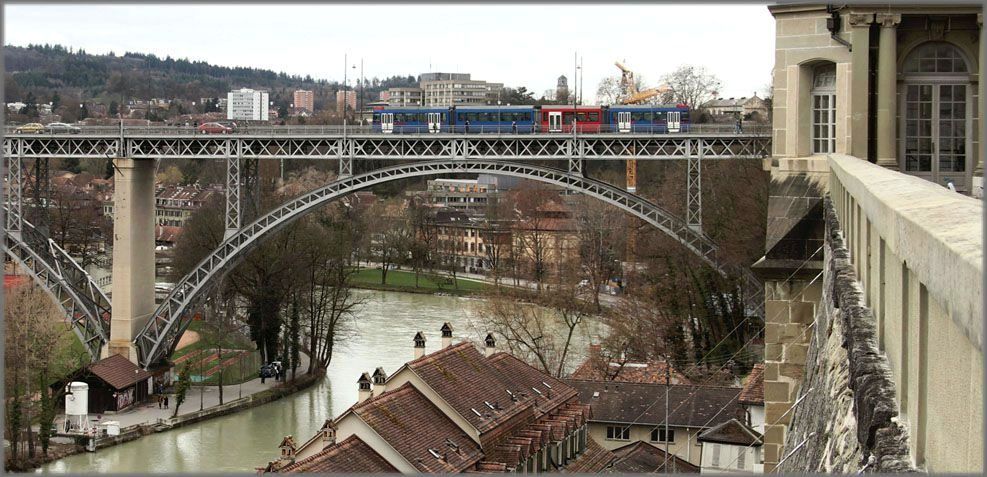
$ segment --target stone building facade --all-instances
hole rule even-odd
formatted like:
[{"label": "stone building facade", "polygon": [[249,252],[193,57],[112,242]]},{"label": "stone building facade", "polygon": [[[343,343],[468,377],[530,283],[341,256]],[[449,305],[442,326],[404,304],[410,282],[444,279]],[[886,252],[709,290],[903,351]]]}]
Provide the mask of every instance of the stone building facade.
[{"label": "stone building facade", "polygon": [[983,53],[983,11],[978,5],[848,5],[832,10],[821,4],[772,6],[768,8],[776,20],[776,56],[773,77],[774,96],[773,155],[777,157],[799,157],[836,152],[847,154],[944,185],[951,183],[958,191],[970,193],[982,184],[983,166],[978,151],[984,114],[977,106],[983,91],[978,62]]},{"label": "stone building facade", "polygon": [[[980,260],[979,216],[972,201],[947,189],[974,196],[982,193],[981,131],[984,114],[979,105],[983,90],[979,72],[984,40],[982,7],[975,5],[849,5],[832,8],[823,4],[769,6],[776,21],[772,156],[765,166],[771,170],[765,256],[753,267],[765,282],[765,470],[810,471],[854,471],[865,467],[891,470],[911,466],[932,471],[973,471],[982,469],[982,411],[971,403],[982,401],[982,327],[973,322],[971,309],[980,310],[981,282],[971,267]],[[831,195],[844,220],[852,264],[864,304],[874,312],[854,320],[871,320],[876,330],[876,353],[885,355],[888,374],[870,369],[864,381],[888,377],[893,400],[886,400],[888,389],[863,391],[854,386],[856,345],[845,337],[862,331],[828,321],[823,331],[818,318],[834,295],[825,281],[840,272],[824,268],[825,231],[824,198]],[[887,423],[892,417],[909,429],[891,439],[908,450],[876,449],[875,432],[895,432]],[[824,406],[835,406],[845,421],[814,422],[799,417],[824,415]],[[813,404],[809,389],[833,391]],[[970,273],[967,280],[948,279],[950,273]],[[956,412],[929,413],[930,406],[941,406]],[[950,359],[929,359],[936,353],[951,353]],[[881,461],[881,455],[898,456]],[[917,180],[887,169],[923,179]]]}]

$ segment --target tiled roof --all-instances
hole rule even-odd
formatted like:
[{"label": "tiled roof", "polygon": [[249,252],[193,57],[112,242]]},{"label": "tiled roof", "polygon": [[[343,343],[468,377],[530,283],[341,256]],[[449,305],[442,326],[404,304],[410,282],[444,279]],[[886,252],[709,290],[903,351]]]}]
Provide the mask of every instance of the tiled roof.
[{"label": "tiled roof", "polygon": [[155,240],[158,241],[173,243],[177,242],[183,231],[183,227],[171,226],[155,225]]},{"label": "tiled roof", "polygon": [[[665,384],[668,364],[662,361],[654,361],[645,363],[633,362],[624,363],[621,367],[619,363],[611,362],[606,363],[609,369],[608,375],[614,376],[612,381],[638,383]],[[576,370],[571,376],[572,379],[604,381],[609,379],[603,372],[604,358],[600,356],[598,344],[590,347],[590,355]],[[689,384],[690,380],[673,368],[669,371],[671,378],[672,384]]]},{"label": "tiled roof", "polygon": [[736,419],[732,419],[703,432],[699,435],[698,440],[704,442],[712,442],[744,446],[760,446],[762,443],[762,435],[750,428]]},{"label": "tiled roof", "polygon": [[89,370],[96,376],[117,390],[122,390],[142,380],[146,380],[153,375],[142,369],[121,355],[116,354],[89,365]]},{"label": "tiled roof", "polygon": [[547,412],[554,409],[577,394],[575,389],[562,381],[546,374],[525,363],[516,357],[508,353],[501,352],[493,355],[488,358],[491,363],[500,370],[511,391],[521,400],[535,398],[535,407],[540,412]]},{"label": "tiled roof", "polygon": [[599,473],[608,467],[615,460],[615,455],[598,444],[592,437],[587,439],[587,446],[585,451],[576,460],[565,467],[564,472],[569,473],[578,473],[582,474]]},{"label": "tiled roof", "polygon": [[[592,407],[592,421],[597,422],[631,423],[645,425],[657,425],[664,422],[666,385],[574,380],[567,380],[568,384],[579,391],[579,401]],[[669,425],[680,427],[707,428],[712,427],[746,413],[737,400],[742,389],[716,386],[672,385],[669,389]]]},{"label": "tiled roof", "polygon": [[424,381],[465,419],[481,433],[490,429],[524,409],[524,403],[512,401],[507,391],[513,387],[512,391],[518,391],[517,387],[507,382],[496,367],[487,362],[487,358],[480,353],[471,342],[463,342],[422,357],[408,363],[408,367]]},{"label": "tiled roof", "polygon": [[616,457],[613,466],[606,470],[609,473],[700,473],[700,468],[673,454],[666,454],[664,450],[646,442],[638,441],[637,442],[612,450]]},{"label": "tiled roof", "polygon": [[759,363],[754,365],[753,369],[747,378],[742,391],[739,397],[739,402],[743,404],[760,405],[764,405],[764,363]]},{"label": "tiled roof", "polygon": [[345,473],[359,473],[363,472],[382,473],[394,473],[399,472],[381,456],[356,435],[351,435],[342,441],[328,447],[309,457],[284,467],[276,472],[283,473],[315,473],[322,472]]},{"label": "tiled roof", "polygon": [[[456,473],[471,467],[483,457],[480,447],[410,383],[406,383],[398,388],[353,406],[352,410],[382,438],[421,473]],[[454,448],[446,440],[459,447]]]}]

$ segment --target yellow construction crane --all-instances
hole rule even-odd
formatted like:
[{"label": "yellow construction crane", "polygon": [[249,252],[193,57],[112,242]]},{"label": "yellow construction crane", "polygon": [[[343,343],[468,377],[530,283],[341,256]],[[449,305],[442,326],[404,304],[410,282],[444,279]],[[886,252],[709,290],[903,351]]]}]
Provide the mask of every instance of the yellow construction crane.
[{"label": "yellow construction crane", "polygon": [[[628,68],[620,61],[616,61],[615,65],[620,69],[622,74],[620,86],[623,94],[623,98],[620,104],[629,105],[644,103],[653,98],[661,95],[669,91],[670,87],[663,85],[657,88],[651,88],[643,91],[639,91],[636,84],[633,71]],[[626,187],[629,192],[636,192],[636,159],[628,159],[626,162]]]}]

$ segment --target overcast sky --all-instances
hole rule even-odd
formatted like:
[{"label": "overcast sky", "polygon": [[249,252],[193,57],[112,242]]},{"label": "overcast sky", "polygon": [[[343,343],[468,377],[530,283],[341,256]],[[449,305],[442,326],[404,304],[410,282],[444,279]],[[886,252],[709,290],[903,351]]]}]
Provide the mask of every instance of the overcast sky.
[{"label": "overcast sky", "polygon": [[619,73],[613,61],[621,60],[654,87],[662,75],[685,63],[705,66],[724,82],[720,96],[749,96],[755,92],[762,95],[770,79],[774,49],[774,22],[764,5],[712,5],[690,6],[656,5],[390,5],[368,6],[314,5],[232,5],[214,6],[168,5],[131,6],[5,5],[4,36],[5,44],[56,43],[97,53],[134,51],[203,61],[226,66],[249,66],[342,81],[345,53],[352,68],[349,79],[358,74],[362,57],[365,77],[415,74],[428,71],[472,72],[473,78],[526,87],[538,96],[555,85],[558,75],[565,74],[572,84],[574,51],[583,57],[584,98],[593,102],[599,80]]}]

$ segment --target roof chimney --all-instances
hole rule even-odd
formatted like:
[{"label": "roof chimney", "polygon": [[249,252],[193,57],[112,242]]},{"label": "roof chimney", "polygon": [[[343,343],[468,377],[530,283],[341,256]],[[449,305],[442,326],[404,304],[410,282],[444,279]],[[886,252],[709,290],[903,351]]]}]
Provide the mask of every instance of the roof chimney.
[{"label": "roof chimney", "polygon": [[359,391],[358,398],[358,404],[363,402],[372,396],[372,383],[369,373],[363,372],[358,382]]},{"label": "roof chimney", "polygon": [[489,356],[493,355],[496,351],[496,342],[492,334],[493,333],[488,333],[484,341],[485,345],[485,356],[489,357]]},{"label": "roof chimney", "polygon": [[440,329],[442,341],[441,342],[441,347],[444,348],[451,346],[452,342],[452,329],[451,325],[447,322],[445,322]]},{"label": "roof chimney", "polygon": [[322,438],[323,448],[325,448],[334,445],[336,442],[336,429],[334,424],[331,419],[327,419],[324,424],[320,430],[320,433]]},{"label": "roof chimney", "polygon": [[387,376],[385,372],[382,367],[377,367],[375,371],[372,376],[373,386],[373,396],[377,396],[384,392]]},{"label": "roof chimney", "polygon": [[420,331],[415,334],[414,340],[414,353],[415,359],[421,358],[425,353],[425,344],[426,340],[424,334]]}]

